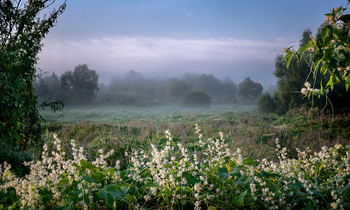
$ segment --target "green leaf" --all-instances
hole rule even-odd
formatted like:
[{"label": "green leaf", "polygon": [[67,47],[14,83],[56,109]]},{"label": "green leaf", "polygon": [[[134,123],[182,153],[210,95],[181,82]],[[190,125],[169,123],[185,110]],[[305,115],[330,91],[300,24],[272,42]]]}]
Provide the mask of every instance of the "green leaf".
[{"label": "green leaf", "polygon": [[237,166],[234,168],[233,169],[230,173],[231,175],[236,176],[241,176],[240,170],[241,168],[241,166]]},{"label": "green leaf", "polygon": [[82,159],[80,162],[82,169],[87,169],[85,168],[92,170],[98,170],[98,168],[94,165],[86,160]]},{"label": "green leaf", "polygon": [[243,164],[246,165],[252,166],[253,165],[257,165],[260,163],[256,161],[253,161],[252,157],[250,157],[248,158],[243,160]]},{"label": "green leaf", "polygon": [[350,84],[350,73],[347,77],[347,79],[345,79],[345,83],[346,91],[348,91]]},{"label": "green leaf", "polygon": [[194,177],[190,174],[188,173],[184,173],[183,175],[186,179],[188,184],[191,185],[193,185],[200,182],[200,180]]},{"label": "green leaf", "polygon": [[333,85],[334,87],[333,80],[333,75],[331,75],[329,80],[326,85],[326,87],[331,87],[331,90],[333,90]]},{"label": "green leaf", "polygon": [[84,176],[83,175],[82,180],[84,180],[90,183],[97,183],[97,181],[91,177],[88,176]]},{"label": "green leaf", "polygon": [[[324,58],[324,55],[322,58],[318,60],[316,66],[315,64],[314,73],[315,75],[315,73],[318,69],[319,65],[320,65]],[[324,74],[326,73],[324,72],[320,71]]]},{"label": "green leaf", "polygon": [[126,194],[129,190],[130,189],[130,185],[129,184],[125,184],[125,185],[121,187],[121,190]]},{"label": "green leaf", "polygon": [[138,201],[138,200],[135,196],[128,193],[125,197],[128,201],[130,204],[130,202],[133,203],[137,203]]},{"label": "green leaf", "polygon": [[310,200],[305,208],[302,209],[305,210],[311,210],[315,209],[314,206]]},{"label": "green leaf", "polygon": [[229,172],[228,174],[227,168],[218,168],[218,172],[215,174],[217,175],[223,180],[225,180],[230,174]]},{"label": "green leaf", "polygon": [[20,140],[20,138],[19,134],[15,131],[13,132],[13,136],[14,136],[16,140]]},{"label": "green leaf", "polygon": [[240,176],[241,174],[240,175],[240,170],[241,166],[238,166],[236,167],[230,172],[229,173],[226,167],[224,167],[218,168],[218,172],[214,173],[218,176],[223,180],[227,179],[227,177],[231,175],[234,176]]},{"label": "green leaf", "polygon": [[233,183],[234,188],[238,185],[240,184],[243,188],[249,187],[248,181],[242,176],[237,180],[237,181]]},{"label": "green leaf", "polygon": [[280,177],[280,175],[274,173],[264,172],[266,171],[261,171],[261,175],[266,178],[267,178],[267,179],[271,177],[276,178]]},{"label": "green leaf", "polygon": [[286,65],[288,69],[290,64],[290,63],[293,57],[293,54],[291,53],[289,53],[287,58]]},{"label": "green leaf", "polygon": [[99,189],[97,194],[100,199],[106,199],[108,203],[109,206],[113,206],[113,202],[117,200],[122,200],[128,203],[130,202],[126,199],[124,197],[125,194],[121,191],[120,190],[116,190],[113,185],[109,185],[104,188],[101,188]]},{"label": "green leaf", "polygon": [[72,205],[73,205],[73,202],[72,201],[68,199],[63,199],[65,200],[62,200],[61,204],[57,207],[54,209],[63,210],[70,210]]},{"label": "green leaf", "polygon": [[245,191],[238,196],[234,198],[233,202],[232,200],[232,205],[239,207],[242,207],[244,203],[244,199],[247,193],[247,190]]},{"label": "green leaf", "polygon": [[350,190],[350,184],[348,184],[339,191],[343,194]]}]

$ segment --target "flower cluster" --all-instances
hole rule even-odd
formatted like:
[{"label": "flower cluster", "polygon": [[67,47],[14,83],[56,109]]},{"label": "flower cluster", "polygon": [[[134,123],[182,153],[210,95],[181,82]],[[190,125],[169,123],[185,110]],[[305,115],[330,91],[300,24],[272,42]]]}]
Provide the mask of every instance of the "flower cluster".
[{"label": "flower cluster", "polygon": [[313,153],[308,149],[304,151],[298,150],[298,156],[294,159],[287,158],[287,149],[281,147],[278,139],[275,140],[277,161],[267,160],[256,161],[251,158],[244,158],[239,148],[230,148],[224,138],[224,134],[220,131],[218,139],[204,138],[197,123],[194,131],[199,139],[196,149],[189,148],[173,139],[169,129],[165,133],[168,142],[161,148],[151,143],[151,150],[134,150],[128,154],[129,162],[127,168],[122,170],[118,159],[114,167],[108,166],[106,159],[113,154],[113,150],[106,154],[101,150],[96,160],[90,162],[85,158],[83,147],[78,149],[74,140],[71,141],[72,151],[72,158],[67,158],[61,147],[61,141],[54,135],[53,148],[49,148],[49,143],[44,146],[41,159],[27,164],[31,169],[29,174],[22,178],[18,178],[12,173],[8,164],[3,163],[0,168],[0,201],[6,206],[16,208],[53,208],[57,207],[90,208],[106,207],[111,208],[192,208],[197,209],[213,207],[226,208],[250,208],[296,209],[308,207],[342,209],[349,208],[350,188],[350,147],[337,144],[332,148],[324,147],[319,151]]},{"label": "flower cluster", "polygon": [[322,95],[323,93],[323,91],[319,89],[315,88],[312,88],[310,83],[309,82],[305,82],[304,86],[306,87],[304,88],[302,88],[301,91],[302,94],[307,96],[307,95],[311,94],[316,95]]}]

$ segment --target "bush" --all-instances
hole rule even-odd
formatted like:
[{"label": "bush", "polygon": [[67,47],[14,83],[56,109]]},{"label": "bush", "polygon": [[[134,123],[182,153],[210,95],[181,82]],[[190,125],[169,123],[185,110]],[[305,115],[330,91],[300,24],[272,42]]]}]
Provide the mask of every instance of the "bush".
[{"label": "bush", "polygon": [[49,10],[49,7],[56,1],[33,1],[23,2],[6,0],[8,1],[0,1],[0,70],[0,142],[9,147],[8,151],[0,152],[0,160],[14,161],[14,159],[19,161],[23,159],[20,152],[37,146],[41,146],[40,135],[41,137],[41,118],[38,111],[38,102],[33,89],[33,79],[35,78],[37,62],[37,56],[41,49],[43,39],[56,22],[57,18],[64,10],[66,4],[64,3],[56,9],[46,16],[44,12]]},{"label": "bush", "polygon": [[199,92],[191,92],[187,94],[183,97],[182,104],[183,106],[188,107],[209,107],[211,104],[211,99],[209,95],[202,91],[197,91]]},{"label": "bush", "polygon": [[198,209],[202,208],[215,209],[299,209],[307,208],[314,209],[350,209],[349,171],[350,147],[338,144],[333,147],[322,147],[321,151],[313,154],[309,150],[304,151],[298,150],[297,159],[287,158],[287,149],[276,139],[275,143],[276,161],[270,161],[266,159],[255,161],[250,157],[246,158],[242,155],[240,148],[232,148],[227,144],[221,131],[216,139],[203,137],[197,124],[195,130],[196,136],[199,140],[197,146],[198,150],[192,151],[183,144],[175,142],[169,130],[165,131],[166,139],[166,144],[162,148],[152,144],[149,150],[138,149],[124,154],[129,161],[126,168],[121,168],[119,159],[112,165],[108,164],[108,159],[115,153],[114,149],[107,153],[100,149],[95,161],[88,161],[84,154],[84,148],[78,149],[76,142],[72,139],[71,146],[72,156],[68,158],[60,140],[54,134],[54,141],[44,145],[41,159],[30,163],[30,175],[21,178],[17,177],[10,171],[11,167],[6,163],[0,164],[0,208],[29,209],[48,208],[71,209],[134,209],[138,207],[153,209],[163,208],[170,209],[183,206],[187,209]]},{"label": "bush", "polygon": [[263,88],[261,84],[257,82],[252,81],[248,76],[245,80],[238,85],[238,95],[242,101],[242,102],[247,103],[255,103],[258,98],[261,94],[263,90]]},{"label": "bush", "polygon": [[263,94],[262,94],[257,102],[258,111],[261,113],[271,113],[276,112],[276,108],[277,106],[274,100],[268,92],[267,92]]}]

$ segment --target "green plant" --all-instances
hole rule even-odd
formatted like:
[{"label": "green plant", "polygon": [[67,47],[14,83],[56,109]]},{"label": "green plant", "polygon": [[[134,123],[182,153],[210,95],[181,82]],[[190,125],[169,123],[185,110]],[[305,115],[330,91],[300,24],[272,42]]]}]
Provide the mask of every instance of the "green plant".
[{"label": "green plant", "polygon": [[201,208],[253,208],[257,209],[280,208],[287,209],[314,208],[349,208],[350,183],[350,147],[344,147],[338,144],[333,147],[322,147],[322,151],[312,154],[308,149],[304,151],[298,150],[297,158],[288,158],[286,148],[282,147],[276,138],[275,150],[277,157],[277,161],[267,160],[256,161],[249,157],[244,159],[239,148],[230,148],[224,139],[224,135],[221,131],[216,139],[205,139],[197,124],[194,130],[198,140],[196,150],[191,151],[184,145],[180,143],[175,143],[169,130],[165,132],[167,143],[161,148],[152,144],[150,149],[136,149],[124,154],[129,160],[128,166],[123,170],[118,160],[114,166],[108,165],[106,159],[114,153],[113,149],[106,154],[101,149],[95,160],[87,162],[84,152],[84,148],[78,148],[75,141],[71,141],[72,158],[67,158],[66,153],[61,146],[61,141],[55,135],[51,147],[49,143],[44,146],[41,160],[27,163],[32,169],[26,177],[19,178],[12,174],[8,163],[3,163],[0,169],[0,195],[2,207],[21,208],[104,208],[108,209],[123,208]]},{"label": "green plant", "polygon": [[266,93],[262,94],[258,100],[257,103],[258,111],[261,113],[271,113],[276,112],[276,106],[277,108],[276,102],[267,91]]},{"label": "green plant", "polygon": [[[0,87],[1,91],[0,96],[0,138],[1,142],[7,145],[11,154],[18,154],[22,151],[29,148],[42,145],[40,140],[41,130],[40,124],[41,120],[38,110],[36,97],[33,88],[33,81],[36,72],[37,56],[41,48],[41,42],[57,20],[57,17],[65,10],[65,2],[61,5],[49,15],[42,16],[46,9],[56,1],[44,0],[29,1],[27,2],[6,0],[0,2]],[[5,153],[0,153],[0,161],[6,158]],[[14,159],[6,159],[11,161]]]},{"label": "green plant", "polygon": [[350,52],[349,48],[350,26],[350,14],[344,14],[350,2],[349,0],[348,1],[345,7],[340,6],[340,7],[332,9],[331,13],[325,14],[326,18],[324,24],[321,28],[316,38],[312,37],[310,41],[305,45],[296,51],[291,48],[293,47],[285,48],[286,55],[284,57],[288,68],[294,56],[300,60],[306,54],[313,53],[310,62],[311,69],[310,72],[315,80],[316,80],[318,74],[321,73],[328,76],[328,80],[326,84],[322,84],[320,80],[320,88],[314,88],[315,84],[305,83],[307,86],[300,91],[309,97],[313,95],[320,96],[326,94],[329,89],[332,90],[334,86],[343,82],[347,91],[350,84],[350,76],[349,72],[350,64]]},{"label": "green plant", "polygon": [[205,92],[199,91],[195,91],[197,92],[191,92],[185,95],[182,100],[182,105],[186,107],[209,107],[211,104],[211,98]]},{"label": "green plant", "polygon": [[261,94],[263,90],[263,88],[261,84],[253,81],[248,77],[246,79],[238,85],[238,95],[242,100],[243,102],[252,103],[256,101]]}]

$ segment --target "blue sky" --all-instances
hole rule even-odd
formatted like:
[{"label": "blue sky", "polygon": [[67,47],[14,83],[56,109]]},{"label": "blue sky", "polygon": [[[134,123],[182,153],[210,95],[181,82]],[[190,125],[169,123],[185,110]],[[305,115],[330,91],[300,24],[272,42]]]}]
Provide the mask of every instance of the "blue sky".
[{"label": "blue sky", "polygon": [[172,0],[68,0],[66,12],[60,16],[57,25],[51,31],[45,40],[43,49],[40,55],[39,67],[44,71],[62,73],[68,70],[72,70],[76,65],[85,63],[98,72],[102,82],[108,83],[112,76],[122,76],[130,70],[138,71],[147,77],[163,77],[178,76],[186,72],[197,73],[211,73],[221,78],[228,76],[234,81],[238,83],[248,76],[267,87],[276,81],[273,75],[274,67],[274,58],[285,47],[292,45],[298,45],[303,30],[310,28],[314,34],[324,19],[324,14],[330,11],[330,9],[346,3],[344,0]]}]

